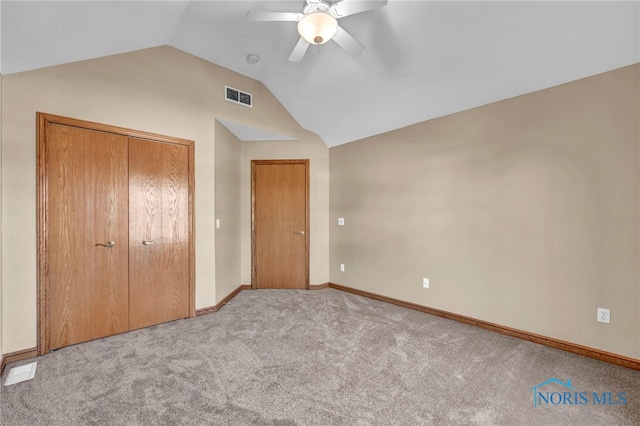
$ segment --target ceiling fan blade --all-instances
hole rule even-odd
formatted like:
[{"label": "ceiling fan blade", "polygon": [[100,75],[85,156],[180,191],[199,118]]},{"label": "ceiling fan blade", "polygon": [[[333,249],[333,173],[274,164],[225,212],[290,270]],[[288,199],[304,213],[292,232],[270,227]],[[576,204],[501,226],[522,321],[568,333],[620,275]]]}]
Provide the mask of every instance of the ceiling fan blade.
[{"label": "ceiling fan blade", "polygon": [[370,10],[385,6],[389,2],[386,0],[372,0],[368,1],[350,0],[343,0],[330,6],[330,12],[335,18],[340,18],[364,12]]},{"label": "ceiling fan blade", "polygon": [[304,56],[310,44],[303,38],[301,36],[298,42],[292,52],[288,60],[291,62],[297,62],[301,60]]},{"label": "ceiling fan blade", "polygon": [[247,18],[254,21],[292,21],[296,22],[301,20],[304,15],[301,13],[283,12],[257,11],[249,11],[247,14]]},{"label": "ceiling fan blade", "polygon": [[342,48],[350,54],[354,56],[358,55],[364,50],[364,46],[352,36],[338,25],[336,33],[333,37],[333,40]]}]

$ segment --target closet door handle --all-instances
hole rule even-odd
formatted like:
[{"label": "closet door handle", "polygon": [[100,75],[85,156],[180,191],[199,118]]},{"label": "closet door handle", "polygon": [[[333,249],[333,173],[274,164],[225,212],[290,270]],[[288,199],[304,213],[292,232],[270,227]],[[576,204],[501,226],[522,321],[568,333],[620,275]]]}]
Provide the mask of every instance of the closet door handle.
[{"label": "closet door handle", "polygon": [[96,243],[95,246],[102,246],[107,248],[111,248],[115,246],[116,245],[114,241],[108,241],[105,243]]},{"label": "closet door handle", "polygon": [[304,235],[305,233],[305,231],[297,231],[293,233],[300,235]]},{"label": "closet door handle", "polygon": [[159,242],[156,240],[143,240],[142,243],[142,245],[151,245],[156,244]]}]

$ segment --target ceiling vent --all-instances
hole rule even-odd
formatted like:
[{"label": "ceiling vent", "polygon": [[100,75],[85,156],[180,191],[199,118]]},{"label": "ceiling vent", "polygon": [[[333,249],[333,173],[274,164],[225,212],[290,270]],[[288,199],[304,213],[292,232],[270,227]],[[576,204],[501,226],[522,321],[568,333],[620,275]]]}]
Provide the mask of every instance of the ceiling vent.
[{"label": "ceiling vent", "polygon": [[252,95],[249,93],[243,92],[237,89],[225,85],[225,100],[229,101],[247,106],[252,108]]}]

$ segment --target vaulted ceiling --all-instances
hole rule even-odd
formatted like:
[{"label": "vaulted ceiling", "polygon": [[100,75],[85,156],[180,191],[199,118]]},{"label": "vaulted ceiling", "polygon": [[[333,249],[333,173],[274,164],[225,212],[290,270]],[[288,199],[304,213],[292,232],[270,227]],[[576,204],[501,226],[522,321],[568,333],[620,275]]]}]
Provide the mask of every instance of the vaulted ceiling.
[{"label": "vaulted ceiling", "polygon": [[[415,1],[389,0],[385,7],[339,19],[340,25],[366,47],[359,56],[351,56],[332,41],[319,47],[311,46],[302,60],[294,63],[287,60],[298,39],[295,22],[254,22],[245,17],[249,10],[302,12],[304,0],[288,1],[2,1],[0,5],[0,72],[4,75],[70,62],[163,45],[168,45],[263,82],[303,127],[317,134],[331,147],[412,124],[640,62],[640,3],[636,1],[617,2],[459,1]],[[246,59],[248,54],[257,54],[261,61],[251,65]]]}]

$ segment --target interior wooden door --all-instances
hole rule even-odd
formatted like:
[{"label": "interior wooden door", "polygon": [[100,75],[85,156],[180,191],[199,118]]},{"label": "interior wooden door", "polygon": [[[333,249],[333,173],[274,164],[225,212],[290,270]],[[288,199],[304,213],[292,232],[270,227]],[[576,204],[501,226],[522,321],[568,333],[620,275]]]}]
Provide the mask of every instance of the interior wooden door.
[{"label": "interior wooden door", "polygon": [[48,300],[49,350],[122,332],[129,330],[128,309],[128,198],[127,138],[119,135],[50,123],[46,128],[48,221],[47,238],[49,291]]},{"label": "interior wooden door", "polygon": [[188,171],[189,157],[188,146],[155,142],[131,137],[129,147],[129,199],[131,215],[129,240],[130,252],[129,286],[130,290],[130,328],[135,329],[177,319],[189,317],[189,176]]},{"label": "interior wooden door", "polygon": [[259,289],[268,288],[308,289],[309,247],[309,234],[308,230],[309,212],[308,208],[309,190],[308,160],[252,160],[252,286]]}]

